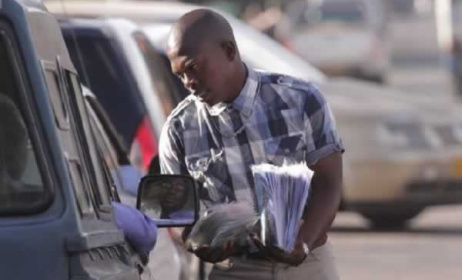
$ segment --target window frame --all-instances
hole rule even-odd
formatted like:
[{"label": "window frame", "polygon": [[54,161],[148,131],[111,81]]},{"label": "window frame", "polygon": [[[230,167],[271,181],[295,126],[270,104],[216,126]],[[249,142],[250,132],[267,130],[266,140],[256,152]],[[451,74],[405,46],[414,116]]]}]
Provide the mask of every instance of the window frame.
[{"label": "window frame", "polygon": [[[121,166],[120,161],[118,157],[118,152],[116,148],[112,143],[109,136],[106,132],[104,126],[101,121],[98,117],[98,115],[89,103],[87,103],[89,107],[90,123],[97,147],[98,155],[105,172],[105,176],[110,188],[109,187],[109,192],[111,196],[114,201],[120,202],[120,198],[118,192],[117,186],[111,173],[111,169],[107,163],[105,155],[107,154],[109,155],[109,159],[116,167]],[[120,183],[122,183],[122,179],[117,171],[116,174]]]},{"label": "window frame", "polygon": [[[62,75],[60,60],[58,56],[54,62],[48,61],[42,61],[42,66],[43,78],[45,79],[48,92],[47,96],[59,133],[62,133],[61,137],[69,138],[67,140],[71,142],[72,150],[77,155],[70,155],[65,150],[64,155],[72,186],[72,190],[74,194],[77,207],[82,218],[91,219],[97,217],[96,208],[96,203],[92,193],[88,188],[90,184],[90,179],[83,154],[83,150],[80,138],[74,127],[74,114],[71,107],[68,93]],[[54,78],[48,79],[47,73],[50,73]],[[60,99],[58,104],[55,99]],[[67,116],[62,112],[68,112]],[[78,189],[80,185],[83,189]]]},{"label": "window frame", "polygon": [[91,129],[90,118],[89,114],[87,110],[80,81],[78,76],[74,71],[60,67],[62,71],[61,75],[69,98],[69,104],[71,108],[71,114],[75,122],[75,128],[78,133],[77,137],[78,139],[81,151],[79,151],[85,162],[85,167],[89,178],[89,182],[87,190],[90,192],[94,202],[95,209],[99,218],[107,219],[107,214],[111,214],[111,195],[109,182],[105,179],[105,172],[104,167],[98,157],[98,149]]},{"label": "window frame", "polygon": [[[29,75],[26,69],[23,57],[19,50],[19,45],[10,23],[0,18],[0,44],[3,44],[8,57],[15,85],[17,89],[17,93],[12,100],[16,104],[26,126],[29,140],[33,150],[36,162],[42,183],[43,191],[43,195],[40,200],[26,208],[22,207],[10,207],[3,209],[0,208],[0,217],[21,216],[28,216],[37,215],[47,210],[53,203],[55,199],[57,179],[52,170],[53,163],[48,155],[52,153],[47,143],[44,131],[43,123],[36,120],[40,119],[35,98]],[[5,93],[11,97],[11,94]]]},{"label": "window frame", "polygon": [[[44,72],[43,74],[49,91],[56,91],[56,93],[60,99],[60,104],[56,104],[56,98],[50,98],[50,105],[53,111],[54,118],[57,126],[59,130],[66,131],[70,131],[70,112],[68,96],[67,96],[61,91],[62,86],[62,82],[60,80],[59,70],[57,65],[48,61],[42,61],[42,68]],[[53,82],[56,86],[56,88],[50,89],[49,87]],[[47,74],[53,75],[53,79],[49,81]]]}]

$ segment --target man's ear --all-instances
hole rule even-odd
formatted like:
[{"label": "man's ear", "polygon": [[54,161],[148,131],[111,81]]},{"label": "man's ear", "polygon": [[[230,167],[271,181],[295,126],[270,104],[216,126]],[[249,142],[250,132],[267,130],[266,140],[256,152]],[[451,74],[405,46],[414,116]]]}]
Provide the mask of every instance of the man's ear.
[{"label": "man's ear", "polygon": [[236,57],[237,51],[237,47],[235,43],[231,41],[225,41],[223,42],[222,42],[221,46],[225,54],[229,61],[234,61]]}]

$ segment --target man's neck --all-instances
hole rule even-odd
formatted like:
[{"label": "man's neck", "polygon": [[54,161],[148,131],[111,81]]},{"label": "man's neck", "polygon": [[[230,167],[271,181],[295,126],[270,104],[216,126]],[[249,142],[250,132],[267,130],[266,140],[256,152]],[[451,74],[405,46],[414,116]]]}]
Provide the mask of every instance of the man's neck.
[{"label": "man's neck", "polygon": [[232,87],[230,93],[230,98],[226,101],[229,103],[233,102],[240,94],[240,93],[245,85],[247,79],[248,71],[244,63],[240,62],[242,63],[240,65],[236,71],[236,75],[234,75],[235,79],[231,83]]}]

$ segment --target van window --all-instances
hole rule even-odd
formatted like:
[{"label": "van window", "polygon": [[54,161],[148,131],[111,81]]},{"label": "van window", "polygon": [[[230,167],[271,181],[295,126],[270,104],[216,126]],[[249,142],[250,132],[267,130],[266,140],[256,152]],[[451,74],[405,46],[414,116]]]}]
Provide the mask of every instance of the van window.
[{"label": "van window", "polygon": [[[50,62],[43,62],[44,70],[44,75],[46,79],[50,102],[55,120],[58,126],[63,132],[60,136],[62,137],[62,141],[69,146],[71,152],[63,154],[66,158],[71,179],[73,183],[74,192],[80,212],[82,216],[91,217],[95,217],[94,204],[90,191],[86,187],[90,185],[90,180],[89,175],[86,171],[85,161],[83,159],[83,153],[81,145],[79,145],[80,139],[79,134],[76,130],[75,126],[75,121],[71,122],[70,114],[69,95],[63,88],[62,80],[60,74],[62,75],[60,59],[58,59],[57,64]],[[72,124],[72,130],[70,124]]]},{"label": "van window", "polygon": [[90,117],[91,123],[91,127],[96,140],[98,151],[101,156],[102,162],[103,160],[105,165],[109,169],[107,170],[110,174],[111,180],[107,180],[112,184],[112,183],[116,185],[118,189],[122,189],[122,178],[120,178],[118,170],[119,166],[119,162],[116,149],[112,146],[111,141],[106,133],[104,128],[98,117],[94,111],[92,110],[91,106],[88,106]]},{"label": "van window", "polygon": [[96,201],[97,206],[101,209],[105,206],[109,206],[111,201],[107,187],[107,184],[104,178],[104,172],[97,155],[97,151],[93,135],[91,129],[88,115],[81,89],[79,80],[76,75],[66,70],[65,77],[70,99],[70,102],[73,112],[80,112],[73,115],[75,130],[81,146],[82,154],[88,164],[88,171],[90,178],[90,190]]},{"label": "van window", "polygon": [[76,197],[77,205],[82,216],[93,217],[95,212],[90,194],[88,190],[84,186],[88,184],[88,182],[85,178],[80,160],[73,158],[67,158],[68,163],[72,182],[73,182],[75,197]]},{"label": "van window", "polygon": [[[15,53],[14,42],[2,23],[0,21],[0,215],[12,215],[37,213],[51,203],[52,193],[49,185],[45,185],[39,166],[44,166],[43,159],[40,154],[44,150],[39,148],[38,139],[31,139],[31,135],[37,135],[36,127],[31,125],[32,112],[26,108],[24,101],[26,87],[27,83],[23,79],[17,54]],[[37,159],[42,159],[39,165]]]},{"label": "van window", "polygon": [[[63,130],[69,130],[69,124],[68,113],[67,108],[64,101],[64,96],[61,95],[60,98],[51,98],[51,103],[54,113],[55,119],[59,128]],[[60,95],[61,93],[58,88],[59,83],[58,78],[55,71],[46,70],[45,73],[45,77],[50,91],[57,93]]]}]

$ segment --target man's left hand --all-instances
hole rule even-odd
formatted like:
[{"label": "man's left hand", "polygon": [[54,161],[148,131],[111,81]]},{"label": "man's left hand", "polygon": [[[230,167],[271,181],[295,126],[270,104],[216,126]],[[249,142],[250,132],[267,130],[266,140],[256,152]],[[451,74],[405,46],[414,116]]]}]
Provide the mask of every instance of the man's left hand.
[{"label": "man's left hand", "polygon": [[[261,241],[256,234],[251,233],[251,237],[255,244],[265,256],[275,261],[288,264],[293,266],[297,266],[301,264],[305,260],[307,256],[303,247],[303,241],[301,233],[301,229],[298,234],[294,248],[291,252],[286,252],[278,248],[271,246],[265,246]],[[300,229],[303,225],[303,221],[300,227]]]}]

